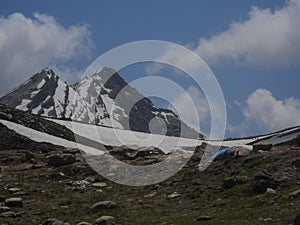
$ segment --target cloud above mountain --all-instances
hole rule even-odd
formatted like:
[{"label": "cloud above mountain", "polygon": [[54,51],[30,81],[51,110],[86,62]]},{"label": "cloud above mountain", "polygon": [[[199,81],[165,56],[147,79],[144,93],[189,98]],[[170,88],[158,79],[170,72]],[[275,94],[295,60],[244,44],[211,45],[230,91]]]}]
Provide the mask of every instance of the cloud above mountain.
[{"label": "cloud above mountain", "polygon": [[273,96],[271,92],[265,89],[257,89],[247,98],[246,106],[243,110],[243,114],[248,121],[248,123],[254,123],[262,128],[267,131],[273,131],[289,127],[295,126],[300,124],[300,100],[292,97],[282,100],[277,99]]},{"label": "cloud above mountain", "polygon": [[300,2],[299,0],[291,0],[286,2],[285,7],[273,11],[270,9],[261,9],[256,7],[252,7],[248,19],[241,21],[231,23],[228,29],[223,32],[208,38],[201,38],[196,46],[193,50],[205,59],[210,65],[214,65],[230,61],[240,64],[247,64],[259,66],[276,66],[299,65],[300,61]]},{"label": "cloud above mountain", "polygon": [[[0,89],[2,93],[15,87],[16,83],[20,83],[30,75],[43,67],[50,66],[64,72],[65,76],[76,74],[76,69],[70,68],[66,69],[69,62],[73,60],[79,59],[83,56],[88,56],[93,45],[91,39],[91,34],[87,25],[81,25],[71,26],[66,28],[60,24],[51,16],[35,13],[32,18],[27,17],[20,13],[15,13],[5,17],[0,17],[0,66],[1,70]],[[68,76],[63,78],[68,80]]]}]

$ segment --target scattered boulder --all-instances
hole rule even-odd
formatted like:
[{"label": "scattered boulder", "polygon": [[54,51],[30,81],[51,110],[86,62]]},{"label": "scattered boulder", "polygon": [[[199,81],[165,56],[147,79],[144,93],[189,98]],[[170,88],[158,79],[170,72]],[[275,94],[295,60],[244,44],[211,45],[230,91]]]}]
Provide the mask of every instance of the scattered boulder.
[{"label": "scattered boulder", "polygon": [[142,158],[154,156],[165,156],[166,154],[161,150],[155,147],[148,147],[130,146],[122,146],[118,147],[111,147],[108,152],[114,156],[117,156],[117,158],[122,159],[133,160],[138,158]]},{"label": "scattered boulder", "polygon": [[81,222],[76,225],[93,225],[91,223],[85,222]]},{"label": "scattered boulder", "polygon": [[278,182],[277,182],[272,178],[271,174],[270,174],[265,171],[260,171],[255,175],[254,180],[252,184],[252,188],[255,193],[265,193],[268,187],[269,188],[276,189],[278,186]]},{"label": "scattered boulder", "polygon": [[158,193],[155,191],[153,192],[148,194],[143,197],[145,198],[152,198]]},{"label": "scattered boulder", "polygon": [[265,194],[267,196],[273,196],[277,194],[276,190],[275,190],[271,188],[267,188]]},{"label": "scattered boulder", "polygon": [[74,155],[70,154],[56,154],[54,155],[49,156],[45,159],[47,160],[47,164],[48,166],[52,166],[57,167],[65,165],[72,164],[76,161]]},{"label": "scattered boulder", "polygon": [[116,223],[116,221],[114,217],[110,216],[101,216],[100,218],[96,219],[95,224],[96,225],[115,225]]},{"label": "scattered boulder", "polygon": [[11,193],[15,193],[20,191],[22,189],[18,188],[10,188],[7,190]]},{"label": "scattered boulder", "polygon": [[250,155],[248,154],[252,151],[251,150],[243,147],[237,147],[230,149],[227,153],[228,155],[235,156],[245,156]]},{"label": "scattered boulder", "polygon": [[165,155],[165,153],[161,150],[157,148],[153,147],[146,147],[142,148],[136,149],[136,151],[132,153],[128,153],[126,154],[129,158],[134,159],[141,157],[142,157],[142,158],[146,156],[157,155]]},{"label": "scattered boulder", "polygon": [[92,187],[101,188],[109,186],[104,182],[96,182],[98,183],[94,183],[93,182]]},{"label": "scattered boulder", "polygon": [[166,197],[170,198],[168,199],[172,199],[177,198],[181,196],[182,195],[176,192],[174,192]]},{"label": "scattered boulder", "polygon": [[12,218],[17,217],[17,214],[15,212],[9,211],[7,212],[2,213],[1,212],[0,217],[8,218]]},{"label": "scattered boulder", "polygon": [[237,176],[235,177],[228,177],[224,179],[223,184],[224,185],[222,185],[224,189],[229,189],[236,185],[241,184],[242,184],[246,183],[249,179],[248,177],[244,176]]},{"label": "scattered boulder", "polygon": [[23,199],[18,197],[13,197],[15,198],[9,198],[5,200],[5,205],[8,207],[23,207]]},{"label": "scattered boulder", "polygon": [[1,206],[0,209],[0,213],[2,213],[10,211],[10,208],[6,206]]},{"label": "scattered boulder", "polygon": [[90,209],[91,211],[95,210],[108,209],[112,209],[116,207],[117,206],[115,202],[111,201],[103,201],[96,203],[91,206]]},{"label": "scattered boulder", "polygon": [[204,215],[196,219],[196,221],[207,221],[212,220],[212,217],[207,215]]}]

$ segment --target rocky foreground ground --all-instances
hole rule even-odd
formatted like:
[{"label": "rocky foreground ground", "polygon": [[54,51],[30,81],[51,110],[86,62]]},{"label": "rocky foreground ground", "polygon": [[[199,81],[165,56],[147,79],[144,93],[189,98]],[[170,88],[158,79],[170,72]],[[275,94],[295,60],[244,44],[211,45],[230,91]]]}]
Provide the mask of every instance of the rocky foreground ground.
[{"label": "rocky foreground ground", "polygon": [[[75,149],[53,148],[53,145],[47,151],[47,145],[32,147],[24,149],[20,146],[16,149],[0,149],[0,224],[25,225],[39,224],[48,225],[75,224],[104,224],[160,225],[224,224],[228,225],[233,224],[243,225],[262,224],[295,225],[300,223],[300,149],[299,141],[294,141],[281,146],[267,147],[263,146],[257,147],[252,152],[238,151],[228,153],[213,162],[206,171],[200,172],[198,168],[201,147],[198,148],[195,154],[184,168],[171,178],[159,184],[140,187],[131,187],[113,183],[97,174],[86,164],[79,151]],[[118,150],[117,158],[133,164],[154,163],[166,157],[160,152],[156,150],[155,155],[134,154],[135,157],[123,157]]]}]

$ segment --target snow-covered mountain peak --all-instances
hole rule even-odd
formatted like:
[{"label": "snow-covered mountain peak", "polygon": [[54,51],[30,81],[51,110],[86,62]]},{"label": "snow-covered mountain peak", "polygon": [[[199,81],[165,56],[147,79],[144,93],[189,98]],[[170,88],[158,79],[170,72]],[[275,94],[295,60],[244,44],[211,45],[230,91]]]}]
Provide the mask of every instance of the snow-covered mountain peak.
[{"label": "snow-covered mountain peak", "polygon": [[[156,107],[150,99],[146,98],[135,89],[128,85],[120,75],[112,68],[105,67],[96,71],[89,76],[82,79],[75,85],[69,85],[58,77],[53,70],[46,68],[40,71],[34,75],[24,83],[6,95],[0,98],[0,103],[4,104],[8,106],[52,118],[65,118],[83,122],[136,131],[150,133],[149,125],[151,120],[155,118],[166,124],[167,130],[166,134],[172,136],[181,136],[181,127],[183,126],[189,132],[183,137],[198,137],[199,134],[180,120],[172,111]],[[125,90],[125,92],[120,91]]]}]

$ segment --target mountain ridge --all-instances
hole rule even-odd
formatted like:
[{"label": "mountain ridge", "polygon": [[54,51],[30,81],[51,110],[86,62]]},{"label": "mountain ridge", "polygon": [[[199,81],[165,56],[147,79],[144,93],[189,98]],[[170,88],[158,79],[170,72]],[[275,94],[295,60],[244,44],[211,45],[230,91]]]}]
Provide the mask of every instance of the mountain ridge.
[{"label": "mountain ridge", "polygon": [[[111,127],[148,133],[165,134],[169,136],[179,136],[205,139],[204,135],[200,134],[180,120],[177,115],[170,110],[157,107],[149,99],[145,97],[135,89],[128,85],[124,79],[115,71],[111,68],[105,67],[100,70],[96,71],[88,77],[85,77],[75,84],[70,85],[64,81],[51,69],[48,67],[39,71],[26,81],[5,95],[0,97],[0,103],[10,107],[30,112],[37,115],[60,119],[70,119],[82,122],[89,123]],[[148,125],[154,124],[154,130]]]}]

